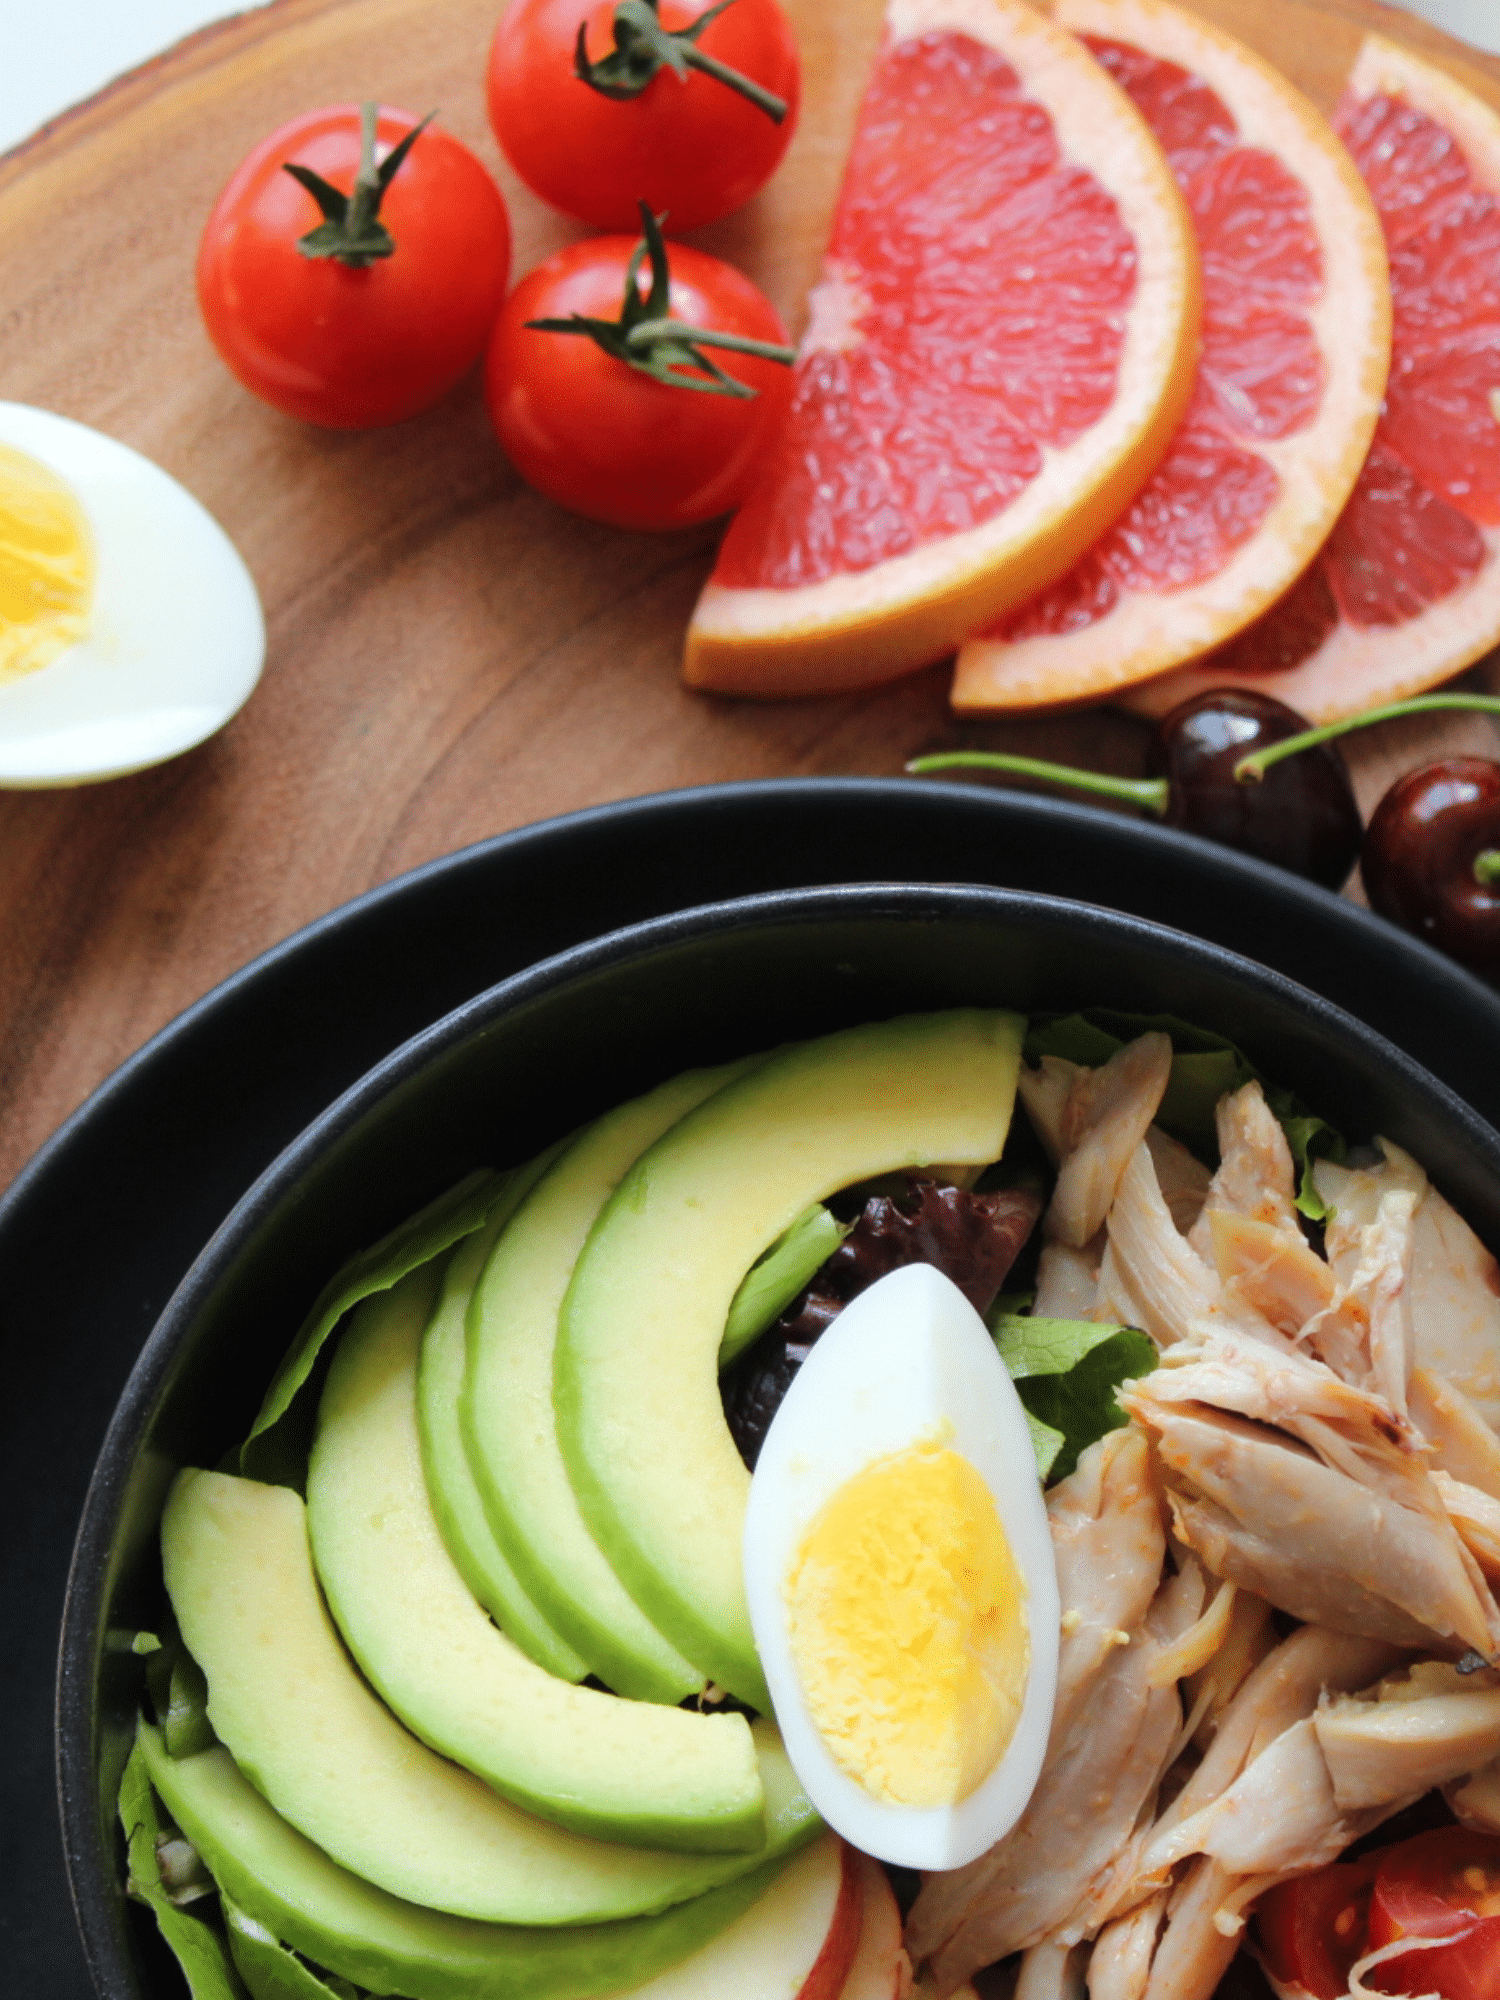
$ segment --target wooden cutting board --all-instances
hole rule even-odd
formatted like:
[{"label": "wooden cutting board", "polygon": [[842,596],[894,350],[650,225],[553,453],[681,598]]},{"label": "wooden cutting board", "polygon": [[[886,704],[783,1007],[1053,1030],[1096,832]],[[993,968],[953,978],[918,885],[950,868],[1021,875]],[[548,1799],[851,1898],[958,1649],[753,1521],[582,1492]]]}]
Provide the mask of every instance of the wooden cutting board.
[{"label": "wooden cutting board", "polygon": [[[682,629],[712,551],[713,530],[631,537],[571,518],[521,485],[491,442],[473,381],[425,417],[389,431],[352,436],[308,430],[258,405],[222,369],[199,324],[191,279],[198,232],[215,195],[242,154],[289,115],[322,103],[374,97],[418,112],[430,107],[496,171],[511,209],[519,272],[576,233],[528,194],[501,161],[484,119],[481,76],[498,0],[281,0],[201,33],[53,124],[0,163],[0,393],[93,423],[156,458],[204,501],[237,541],[262,591],[269,620],[268,670],[248,708],[217,739],[157,771],[76,792],[0,794],[0,1186],[103,1077],[165,1022],[237,966],[319,914],[394,874],[489,835],[592,803],[702,782],[815,772],[894,773],[915,750],[967,739],[1124,771],[1139,768],[1144,725],[1102,712],[957,729],[946,713],[944,667],[868,696],[769,706],[685,694],[675,673]],[[880,22],[881,0],[790,0],[805,64],[804,111],[786,164],[754,205],[694,239],[746,267],[799,330]],[[1500,64],[1374,0],[1195,0],[1199,10],[1275,60],[1321,105],[1331,107],[1362,30],[1371,25],[1437,56],[1500,106]],[[1397,770],[1447,747],[1494,748],[1487,720],[1391,727],[1352,751],[1367,804]]]}]

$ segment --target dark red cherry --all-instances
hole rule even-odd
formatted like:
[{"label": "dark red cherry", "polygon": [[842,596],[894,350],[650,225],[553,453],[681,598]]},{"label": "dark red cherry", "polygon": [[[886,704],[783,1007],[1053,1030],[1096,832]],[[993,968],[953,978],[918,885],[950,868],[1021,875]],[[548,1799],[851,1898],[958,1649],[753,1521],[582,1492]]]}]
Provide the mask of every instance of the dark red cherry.
[{"label": "dark red cherry", "polygon": [[1362,820],[1343,757],[1331,743],[1319,744],[1273,765],[1258,783],[1235,777],[1235,766],[1247,755],[1307,731],[1307,720],[1285,705],[1253,690],[1208,691],[1180,704],[1160,720],[1148,753],[1148,772],[1167,781],[1166,823],[1279,865],[1333,889],[1343,886],[1361,850]]},{"label": "dark red cherry", "polygon": [[1500,764],[1478,757],[1453,757],[1428,764],[1397,779],[1377,805],[1366,832],[1360,865],[1366,892],[1374,909],[1480,974],[1493,979],[1500,975]]}]

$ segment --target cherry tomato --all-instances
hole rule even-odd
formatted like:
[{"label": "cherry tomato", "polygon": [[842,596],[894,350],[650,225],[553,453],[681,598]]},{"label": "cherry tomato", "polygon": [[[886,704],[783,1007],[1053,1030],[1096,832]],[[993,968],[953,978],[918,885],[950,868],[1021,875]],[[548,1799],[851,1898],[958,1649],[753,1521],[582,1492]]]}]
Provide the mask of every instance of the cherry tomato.
[{"label": "cherry tomato", "polygon": [[[602,94],[575,74],[575,46],[580,25],[586,25],[587,56],[597,64],[615,48],[614,0],[514,0],[499,21],[488,63],[489,116],[502,149],[519,175],[546,201],[595,228],[616,231],[634,228],[638,200],[646,200],[673,236],[728,213],[748,200],[775,169],[792,134],[799,92],[798,58],[790,26],[774,0],[733,0],[698,37],[695,47],[785,101],[786,113],[779,122],[717,77],[694,68],[682,78],[660,67],[637,96],[621,99]],[[662,29],[680,31],[709,11],[710,0],[665,0],[659,11]]]},{"label": "cherry tomato", "polygon": [[[525,322],[541,318],[617,319],[637,239],[621,236],[590,239],[561,250],[522,279],[503,306],[486,359],[485,394],[491,419],[505,453],[528,483],[572,510],[618,526],[659,530],[694,524],[727,512],[742,500],[764,442],[781,422],[793,387],[790,368],[756,356],[713,350],[716,363],[757,393],[746,399],[661,382],[603,351],[586,337],[529,328]],[[780,345],[786,338],[771,302],[737,269],[705,254],[674,244],[670,261],[670,313],[674,322]],[[636,280],[642,300],[647,296],[644,273]]]},{"label": "cherry tomato", "polygon": [[1438,1993],[1446,2000],[1500,2000],[1500,1838],[1457,1826],[1422,1834],[1376,1853],[1378,1867],[1371,1897],[1368,1938],[1371,1951],[1403,1938],[1447,1939],[1451,1942],[1404,1954],[1371,1969],[1369,1984],[1390,1993]]},{"label": "cherry tomato", "polygon": [[[455,138],[433,127],[424,128],[390,179],[377,213],[395,247],[358,267],[299,249],[299,241],[320,224],[320,202],[283,167],[293,161],[344,194],[352,192],[361,157],[361,108],[344,104],[307,113],[275,131],[245,159],[219,197],[202,238],[197,267],[199,301],[210,336],[230,369],[257,396],[295,418],[336,429],[381,426],[412,416],[442,397],[478,359],[506,288],[510,250],[509,222],[500,192],[478,159]],[[382,108],[374,125],[376,161],[387,155],[418,122],[407,112]]]},{"label": "cherry tomato", "polygon": [[1268,1969],[1283,1984],[1301,1986],[1317,2000],[1340,2000],[1347,1990],[1350,1967],[1365,1953],[1369,1904],[1377,1871],[1374,1861],[1335,1863],[1276,1887],[1258,1900],[1255,1916],[1258,1941]]}]

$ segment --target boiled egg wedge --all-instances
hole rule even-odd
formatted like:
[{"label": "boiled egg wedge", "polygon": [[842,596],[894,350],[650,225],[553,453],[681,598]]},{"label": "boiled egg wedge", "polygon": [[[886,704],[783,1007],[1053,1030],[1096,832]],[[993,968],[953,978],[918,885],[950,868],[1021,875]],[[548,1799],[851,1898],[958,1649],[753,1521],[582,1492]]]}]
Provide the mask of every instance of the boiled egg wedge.
[{"label": "boiled egg wedge", "polygon": [[1040,1774],[1055,1701],[1060,1610],[1054,1555],[1025,1414],[985,1324],[956,1286],[933,1266],[915,1265],[888,1274],[848,1305],[810,1351],[769,1428],[753,1477],[745,1525],[744,1570],[753,1632],[789,1758],[822,1817],[857,1848],[882,1860],[927,1869],[957,1868],[985,1851],[1019,1819]]},{"label": "boiled egg wedge", "polygon": [[265,648],[264,624],[255,585],[231,541],[200,503],[153,461],[88,426],[31,406],[0,402],[0,788],[34,788],[80,784],[134,772],[194,747],[223,725],[241,706],[259,679]]}]

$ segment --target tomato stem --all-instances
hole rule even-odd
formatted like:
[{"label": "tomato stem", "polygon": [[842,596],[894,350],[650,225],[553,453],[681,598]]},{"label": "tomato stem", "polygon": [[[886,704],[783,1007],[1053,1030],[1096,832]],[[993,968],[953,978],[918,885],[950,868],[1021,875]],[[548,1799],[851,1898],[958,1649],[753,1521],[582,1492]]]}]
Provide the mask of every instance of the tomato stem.
[{"label": "tomato stem", "polygon": [[1489,887],[1500,881],[1500,850],[1490,848],[1482,850],[1475,858],[1472,867],[1473,877],[1480,886]]},{"label": "tomato stem", "polygon": [[969,767],[990,769],[1038,778],[1134,804],[1161,816],[1167,812],[1170,788],[1166,778],[1134,780],[1101,773],[1087,772],[1019,755],[968,750],[943,753],[934,753],[909,760],[904,768],[909,772],[922,773],[950,768]]},{"label": "tomato stem", "polygon": [[751,78],[696,47],[697,38],[734,0],[719,0],[689,25],[671,32],[659,20],[659,0],[620,0],[613,13],[614,50],[596,62],[591,62],[587,50],[587,22],[580,23],[574,51],[574,71],[579,80],[606,96],[621,102],[639,96],[664,66],[684,82],[694,68],[740,94],[780,125],[789,110],[786,101]]},{"label": "tomato stem", "polygon": [[[720,368],[703,349],[709,347],[731,350],[791,365],[797,356],[794,348],[717,330],[697,328],[670,318],[670,270],[661,226],[646,202],[639,202],[644,236],[630,254],[619,320],[609,321],[574,313],[567,318],[545,318],[525,322],[527,329],[586,336],[613,358],[669,386],[749,400],[758,391]],[[642,265],[649,258],[653,282],[643,298],[639,283]]]},{"label": "tomato stem", "polygon": [[1233,774],[1239,783],[1259,782],[1270,767],[1289,756],[1372,723],[1440,710],[1456,710],[1500,714],[1500,697],[1463,693],[1439,694],[1422,695],[1374,708],[1357,715],[1307,730],[1249,754],[1236,762]]},{"label": "tomato stem", "polygon": [[282,162],[283,169],[313,196],[325,221],[298,239],[298,252],[311,260],[330,258],[356,270],[393,254],[397,244],[378,216],[381,202],[394,176],[436,112],[428,112],[377,165],[375,158],[378,105],[368,101],[361,106],[361,138],[360,161],[351,193],[347,195],[309,168],[297,162]]}]

